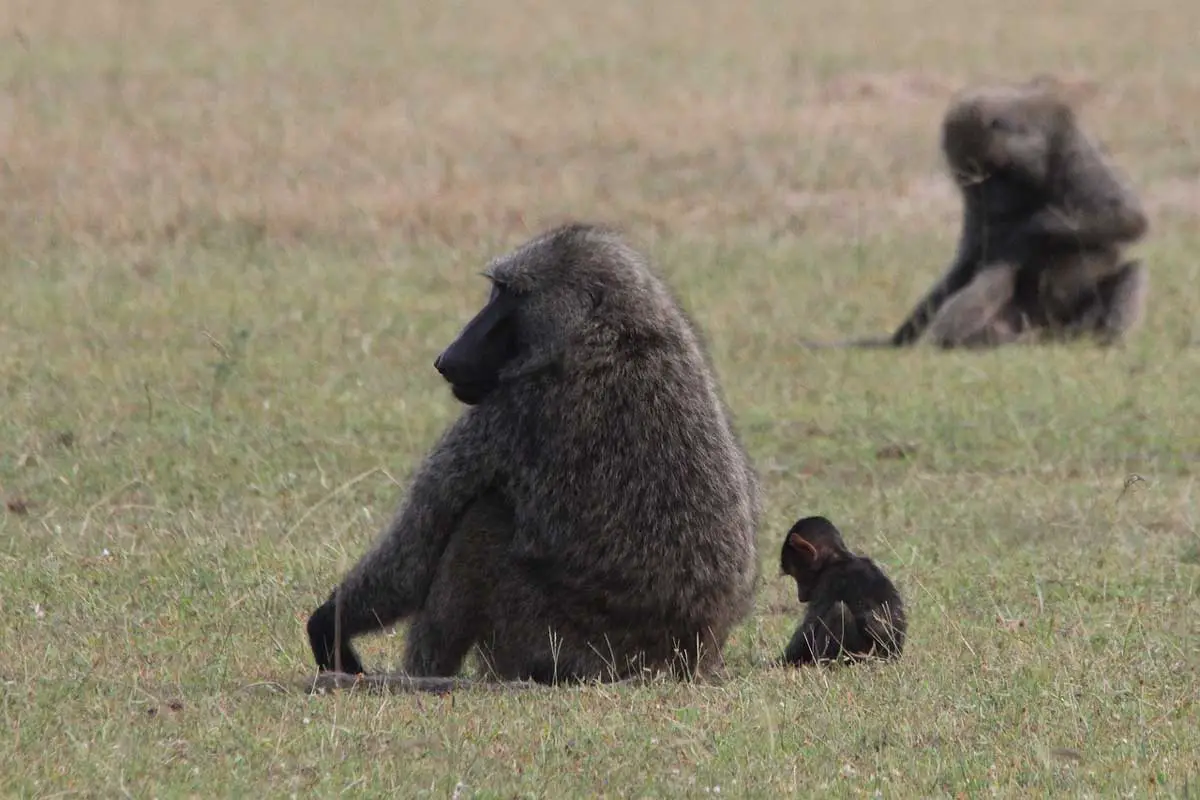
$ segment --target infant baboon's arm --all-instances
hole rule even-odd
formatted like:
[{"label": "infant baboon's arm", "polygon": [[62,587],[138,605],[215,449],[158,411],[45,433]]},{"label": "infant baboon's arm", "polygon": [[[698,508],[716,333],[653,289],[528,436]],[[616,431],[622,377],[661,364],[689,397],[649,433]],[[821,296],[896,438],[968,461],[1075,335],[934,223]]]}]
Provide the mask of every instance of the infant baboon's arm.
[{"label": "infant baboon's arm", "polygon": [[859,628],[853,615],[844,602],[821,603],[819,608],[811,608],[795,631],[784,652],[782,664],[805,665],[836,660],[847,655],[870,651],[871,643]]}]

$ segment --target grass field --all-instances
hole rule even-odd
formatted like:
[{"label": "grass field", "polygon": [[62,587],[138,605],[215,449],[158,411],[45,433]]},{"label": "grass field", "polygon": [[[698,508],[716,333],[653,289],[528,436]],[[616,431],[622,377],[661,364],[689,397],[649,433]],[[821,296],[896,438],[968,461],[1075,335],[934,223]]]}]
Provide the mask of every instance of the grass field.
[{"label": "grass field", "polygon": [[[196,0],[5,0],[0,3],[0,564],[0,794],[7,796],[846,796],[1183,796],[1200,782],[1200,398],[1196,311],[1200,306],[1200,5],[1189,0],[1060,0],[821,0],[793,3],[361,0],[333,4]],[[313,670],[302,623],[392,513],[409,471],[458,409],[431,361],[484,298],[484,261],[567,217],[616,223],[649,252],[707,336],[730,406],[764,483],[763,576],[756,612],[728,643],[728,684],[566,689],[536,696],[319,697],[268,691],[271,683],[295,685]],[[938,120],[952,91],[978,79],[1023,79],[1041,71],[1071,81],[1084,119],[1142,191],[1154,229],[1139,249],[1154,281],[1147,323],[1124,350],[1048,346],[971,354],[806,352],[796,341],[889,330],[951,257],[960,209],[936,153]],[[792,519],[811,512],[830,516],[897,581],[910,606],[910,642],[898,665],[831,672],[766,670],[801,614],[789,583],[777,576],[777,545]],[[362,641],[363,658],[375,668],[399,668],[403,631]]]}]

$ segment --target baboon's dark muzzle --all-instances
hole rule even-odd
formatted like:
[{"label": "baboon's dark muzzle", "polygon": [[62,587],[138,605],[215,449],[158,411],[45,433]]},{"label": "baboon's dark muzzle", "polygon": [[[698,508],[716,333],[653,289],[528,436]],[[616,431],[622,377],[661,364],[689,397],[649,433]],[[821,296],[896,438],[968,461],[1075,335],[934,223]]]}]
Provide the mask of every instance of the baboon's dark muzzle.
[{"label": "baboon's dark muzzle", "polygon": [[435,359],[434,367],[452,385],[455,396],[464,403],[474,404],[480,401],[498,385],[499,374],[504,366],[515,354],[515,322],[513,313],[517,303],[513,296],[504,292],[496,292],[487,304],[464,328],[452,343]]}]

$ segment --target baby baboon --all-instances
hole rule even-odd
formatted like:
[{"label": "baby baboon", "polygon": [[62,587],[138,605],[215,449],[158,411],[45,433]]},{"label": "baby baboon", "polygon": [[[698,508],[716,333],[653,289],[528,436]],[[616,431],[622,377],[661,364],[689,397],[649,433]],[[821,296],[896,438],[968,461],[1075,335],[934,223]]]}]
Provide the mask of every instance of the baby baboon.
[{"label": "baby baboon", "polygon": [[943,347],[1001,345],[1031,333],[1037,338],[1074,338],[1090,333],[1106,344],[1119,340],[1141,320],[1148,284],[1146,270],[1138,260],[1124,260],[1123,249],[1144,236],[1149,226],[1138,196],[1080,127],[1071,105],[1052,79],[1038,78],[1029,83],[978,87],[961,92],[951,104],[942,122],[941,149],[963,200],[963,223],[956,254],[948,269],[886,342],[878,339],[841,343],[845,346],[910,346],[928,329],[930,339]]},{"label": "baby baboon", "polygon": [[780,556],[781,571],[795,579],[799,602],[808,604],[805,616],[788,645],[780,663],[798,665],[838,661],[859,661],[868,658],[899,659],[905,641],[907,624],[903,603],[894,585],[871,559],[852,553],[845,545],[838,529],[826,517],[805,517],[796,522],[786,536]]},{"label": "baby baboon", "polygon": [[490,299],[434,363],[466,408],[422,462],[391,525],[307,623],[312,649],[320,670],[363,671],[350,639],[408,618],[405,671],[410,676],[448,677],[457,673],[474,645],[495,678],[553,683],[568,680],[618,680],[650,668],[690,674],[717,667],[730,629],[750,612],[758,569],[755,536],[759,511],[757,478],[734,432],[698,333],[641,256],[611,230],[576,223],[549,231],[489,265]]}]

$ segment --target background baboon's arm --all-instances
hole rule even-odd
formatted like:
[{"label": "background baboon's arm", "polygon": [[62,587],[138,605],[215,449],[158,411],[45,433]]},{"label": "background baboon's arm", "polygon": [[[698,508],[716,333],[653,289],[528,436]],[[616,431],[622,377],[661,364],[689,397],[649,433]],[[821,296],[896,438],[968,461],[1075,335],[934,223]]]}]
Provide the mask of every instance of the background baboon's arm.
[{"label": "background baboon's arm", "polygon": [[1016,229],[1010,241],[1010,248],[1019,254],[1033,252],[1044,247],[1069,247],[1090,248],[1110,246],[1116,243],[1133,241],[1144,235],[1148,227],[1146,216],[1139,205],[1108,199],[1100,201],[1072,203],[1070,207],[1047,206],[1034,213]]},{"label": "background baboon's arm", "polygon": [[891,338],[891,343],[895,346],[903,346],[912,344],[918,340],[947,299],[970,282],[978,259],[980,248],[968,229],[964,228],[954,260],[944,274],[916,305],[902,324],[896,329]]},{"label": "background baboon's arm", "polygon": [[1147,215],[1136,193],[1105,159],[1094,142],[1081,134],[1074,137],[1058,158],[1057,176],[1051,180],[1047,193],[1050,202],[1031,215],[1015,232],[1012,243],[1018,247],[1066,246],[1093,247],[1133,241],[1145,235],[1149,225]]}]

